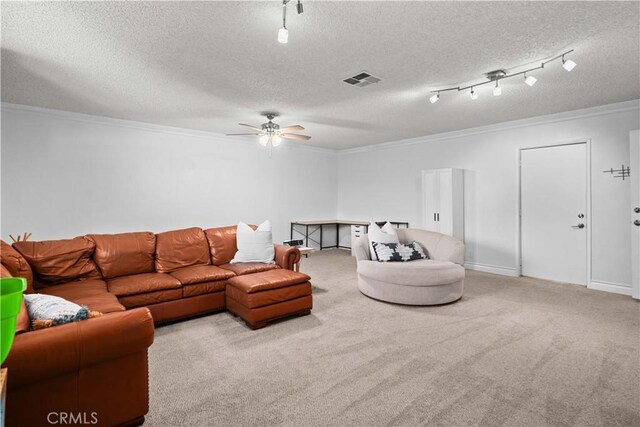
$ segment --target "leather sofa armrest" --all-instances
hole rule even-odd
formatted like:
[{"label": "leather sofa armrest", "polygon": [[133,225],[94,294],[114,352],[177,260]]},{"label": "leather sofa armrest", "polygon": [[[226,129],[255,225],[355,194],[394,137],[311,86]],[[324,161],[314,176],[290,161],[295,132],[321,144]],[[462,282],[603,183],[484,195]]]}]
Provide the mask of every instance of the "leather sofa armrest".
[{"label": "leather sofa armrest", "polygon": [[9,378],[8,385],[11,389],[46,379],[76,372],[84,368],[109,360],[147,350],[153,342],[154,330],[153,318],[147,308],[139,308],[123,312],[113,313],[90,319],[16,335],[12,348],[3,366],[9,369]]},{"label": "leather sofa armrest", "polygon": [[285,269],[294,270],[294,264],[299,262],[301,255],[299,250],[295,247],[277,244],[274,245],[275,253],[275,261],[278,266]]}]

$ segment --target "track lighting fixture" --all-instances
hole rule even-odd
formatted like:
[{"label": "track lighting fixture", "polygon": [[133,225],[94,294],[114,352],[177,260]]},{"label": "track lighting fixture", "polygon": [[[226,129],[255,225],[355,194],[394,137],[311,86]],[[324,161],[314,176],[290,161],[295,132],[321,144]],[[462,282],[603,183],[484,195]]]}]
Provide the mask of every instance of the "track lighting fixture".
[{"label": "track lighting fixture", "polygon": [[500,96],[502,94],[502,90],[500,86],[498,84],[498,80],[496,80],[496,85],[493,90],[493,96]]},{"label": "track lighting fixture", "polygon": [[577,64],[573,61],[569,59],[570,60],[565,60],[564,55],[562,57],[562,65],[565,70],[569,72],[573,70],[576,66]]},{"label": "track lighting fixture", "polygon": [[525,82],[528,86],[532,86],[537,82],[537,78],[533,76],[527,76],[525,72],[524,76],[524,80]]},{"label": "track lighting fixture", "polygon": [[[290,0],[283,0],[282,4],[283,10],[283,26],[279,29],[278,34],[278,42],[285,44],[288,42],[288,30],[286,26],[286,17],[287,5]],[[301,0],[298,0],[296,5],[297,13],[302,15],[303,11],[303,6]]]},{"label": "track lighting fixture", "polygon": [[503,69],[499,69],[486,74],[487,81],[482,82],[463,87],[458,86],[435,90],[432,91],[433,95],[429,98],[431,103],[435,103],[439,100],[441,92],[454,91],[463,91],[470,90],[469,96],[472,100],[476,100],[479,96],[475,88],[495,81],[495,86],[493,90],[493,96],[500,96],[502,93],[502,89],[499,85],[498,80],[514,77],[520,75],[524,75],[524,82],[529,86],[533,86],[537,82],[537,78],[526,74],[532,71],[542,69],[548,64],[559,59],[562,59],[562,67],[567,71],[573,70],[577,65],[574,61],[564,58],[575,50],[571,49],[559,55],[547,60],[540,62],[540,65],[520,72],[509,74]]}]

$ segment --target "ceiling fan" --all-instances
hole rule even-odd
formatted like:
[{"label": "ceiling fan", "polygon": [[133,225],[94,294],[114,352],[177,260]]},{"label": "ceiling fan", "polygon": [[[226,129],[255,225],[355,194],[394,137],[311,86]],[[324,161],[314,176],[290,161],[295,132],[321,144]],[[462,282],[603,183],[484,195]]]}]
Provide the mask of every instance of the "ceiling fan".
[{"label": "ceiling fan", "polygon": [[294,125],[281,128],[278,124],[271,121],[278,115],[274,113],[264,113],[269,122],[264,123],[259,127],[241,123],[239,125],[248,127],[258,132],[249,133],[227,134],[227,136],[235,136],[254,135],[259,136],[259,141],[261,145],[270,148],[279,146],[281,143],[283,138],[304,141],[308,141],[312,137],[305,135],[291,133],[289,132],[305,130],[305,128],[299,125]]}]

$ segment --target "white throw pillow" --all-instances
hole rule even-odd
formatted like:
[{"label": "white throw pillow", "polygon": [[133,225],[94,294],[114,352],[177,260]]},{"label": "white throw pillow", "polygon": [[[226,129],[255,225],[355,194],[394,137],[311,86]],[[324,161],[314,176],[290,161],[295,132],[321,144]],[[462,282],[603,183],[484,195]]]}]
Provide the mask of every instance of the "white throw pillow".
[{"label": "white throw pillow", "polygon": [[267,220],[260,224],[254,232],[247,224],[240,222],[237,227],[237,231],[236,235],[238,251],[230,262],[232,264],[237,263],[256,262],[274,264],[274,258],[275,252],[273,243],[271,222]]},{"label": "white throw pillow", "polygon": [[368,234],[370,249],[371,259],[377,262],[378,258],[375,251],[373,246],[373,242],[382,243],[399,243],[399,238],[396,231],[396,228],[388,222],[381,228],[373,221],[368,225]]}]

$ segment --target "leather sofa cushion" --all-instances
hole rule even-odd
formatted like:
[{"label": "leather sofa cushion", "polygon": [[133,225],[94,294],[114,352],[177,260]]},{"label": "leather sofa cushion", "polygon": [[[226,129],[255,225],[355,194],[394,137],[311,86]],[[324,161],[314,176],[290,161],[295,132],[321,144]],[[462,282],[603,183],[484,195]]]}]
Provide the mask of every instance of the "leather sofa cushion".
[{"label": "leather sofa cushion", "polygon": [[35,282],[34,287],[36,289],[52,285],[78,280],[101,279],[101,275],[91,257],[94,253],[95,245],[91,240],[81,236],[71,239],[43,241],[39,242],[17,242],[12,245],[26,260],[33,270]]},{"label": "leather sofa cushion", "polygon": [[179,280],[183,285],[220,280],[225,280],[235,276],[234,272],[212,265],[195,265],[193,266],[185,267],[170,273],[169,274]]},{"label": "leather sofa cushion", "polygon": [[26,293],[33,293],[33,276],[31,268],[23,256],[10,245],[3,241],[0,241],[0,263],[8,270],[12,277],[21,277],[27,279],[28,285]]},{"label": "leather sofa cushion", "polygon": [[178,279],[168,274],[162,273],[145,273],[141,274],[120,277],[108,280],[107,283],[109,292],[119,297],[163,290],[180,288],[181,284]]},{"label": "leather sofa cushion", "polygon": [[223,264],[219,267],[230,271],[238,276],[257,273],[270,270],[275,270],[281,268],[276,264],[269,264],[253,262],[248,263]]},{"label": "leather sofa cushion", "polygon": [[86,306],[92,311],[97,311],[104,314],[109,313],[123,311],[125,310],[124,306],[119,303],[115,295],[108,292],[106,283],[101,280],[87,280],[68,283],[50,287],[43,289],[41,293],[60,297],[77,304]]},{"label": "leather sofa cushion", "polygon": [[13,277],[9,271],[4,265],[0,264],[0,278],[9,278]]},{"label": "leather sofa cushion", "polygon": [[104,278],[109,279],[120,276],[131,275],[152,272],[154,271],[154,256],[156,241],[155,235],[150,232],[135,232],[133,233],[111,234],[104,234],[100,235],[94,234],[88,236],[95,244],[94,260],[101,271]]},{"label": "leather sofa cushion", "polygon": [[184,267],[196,265],[207,265],[211,263],[208,243],[203,230],[197,227],[165,232],[156,234],[155,268],[157,272],[166,273],[174,271]]},{"label": "leather sofa cushion", "polygon": [[[16,324],[16,334],[22,333],[28,331],[30,328],[30,321],[25,302],[23,297],[21,303],[20,310],[17,317]],[[0,277],[5,278],[13,277],[10,272],[4,265],[0,264]]]},{"label": "leather sofa cushion", "polygon": [[184,285],[182,289],[183,294],[181,295],[184,297],[190,297],[204,294],[208,293],[221,292],[225,291],[226,281],[222,280],[199,283]]},{"label": "leather sofa cushion", "polygon": [[[237,251],[237,242],[236,238],[237,230],[237,225],[213,228],[205,230],[205,234],[209,245],[212,263],[215,265],[227,264],[233,259]],[[254,225],[248,225],[254,230],[258,227]]]},{"label": "leather sofa cushion", "polygon": [[232,286],[245,293],[251,293],[281,288],[304,283],[309,281],[310,277],[306,274],[284,269],[278,269],[247,275],[238,276],[227,280],[228,285]]},{"label": "leather sofa cushion", "polygon": [[228,286],[226,290],[226,295],[246,307],[251,308],[261,307],[286,301],[309,295],[311,295],[312,291],[311,284],[307,282],[305,283],[259,292],[247,293],[232,286]]},{"label": "leather sofa cushion", "polygon": [[168,289],[166,290],[162,290],[140,294],[123,296],[119,298],[119,302],[124,305],[128,309],[146,306],[168,301],[177,300],[182,298],[182,289]]},{"label": "leather sofa cushion", "polygon": [[213,265],[219,265],[229,263],[233,258],[237,250],[236,233],[237,225],[213,228],[205,230],[205,234],[207,239]]}]

